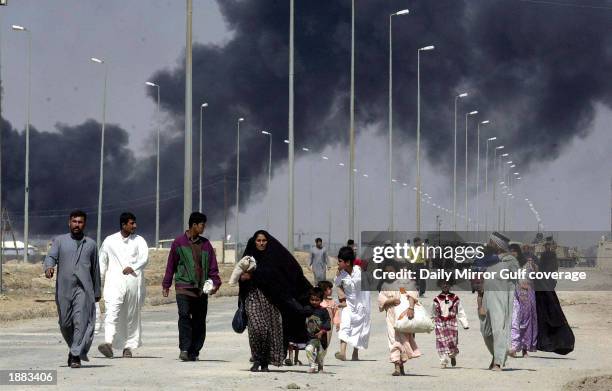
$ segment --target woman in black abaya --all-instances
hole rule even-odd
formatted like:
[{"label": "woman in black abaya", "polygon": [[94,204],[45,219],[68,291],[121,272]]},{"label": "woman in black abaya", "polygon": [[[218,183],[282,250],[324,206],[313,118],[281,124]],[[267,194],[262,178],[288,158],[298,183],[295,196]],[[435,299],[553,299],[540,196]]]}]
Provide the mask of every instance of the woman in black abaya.
[{"label": "woman in black abaya", "polygon": [[248,321],[249,342],[253,358],[253,365],[250,371],[268,371],[268,364],[280,366],[286,354],[288,341],[306,343],[308,338],[305,326],[305,317],[302,306],[308,304],[308,293],[312,286],[304,276],[301,266],[286,248],[266,231],[259,230],[249,240],[243,256],[253,256],[257,264],[255,271],[241,275],[239,295],[244,300]]},{"label": "woman in black abaya", "polygon": [[[550,278],[546,279],[536,280],[536,293],[535,291],[538,328],[537,349],[541,351],[552,352],[562,355],[565,355],[573,351],[574,347],[575,339],[574,335],[566,319],[555,291],[557,280]],[[546,250],[542,255],[539,264],[540,271],[547,272],[555,272],[559,270],[558,261],[555,252],[551,249],[551,245],[546,244]]]}]

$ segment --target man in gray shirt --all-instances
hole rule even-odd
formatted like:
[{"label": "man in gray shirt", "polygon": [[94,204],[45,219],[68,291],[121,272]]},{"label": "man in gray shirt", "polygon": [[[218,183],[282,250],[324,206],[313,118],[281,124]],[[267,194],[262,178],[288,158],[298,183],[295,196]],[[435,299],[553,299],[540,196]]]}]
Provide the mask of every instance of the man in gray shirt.
[{"label": "man in gray shirt", "polygon": [[96,315],[95,303],[100,300],[100,274],[96,242],[92,239],[83,235],[87,217],[84,212],[76,210],[71,212],[69,220],[70,233],[58,236],[53,241],[44,262],[45,276],[50,279],[54,274],[55,267],[57,264],[56,302],[59,318],[59,326],[64,339],[69,347],[68,364],[71,368],[80,368],[81,360],[89,361],[87,354],[93,341]]},{"label": "man in gray shirt", "polygon": [[309,264],[314,275],[314,280],[315,286],[321,281],[326,281],[326,274],[328,263],[328,259],[327,255],[326,248],[323,247],[321,238],[316,238],[315,241],[316,246],[311,251],[310,263]]}]

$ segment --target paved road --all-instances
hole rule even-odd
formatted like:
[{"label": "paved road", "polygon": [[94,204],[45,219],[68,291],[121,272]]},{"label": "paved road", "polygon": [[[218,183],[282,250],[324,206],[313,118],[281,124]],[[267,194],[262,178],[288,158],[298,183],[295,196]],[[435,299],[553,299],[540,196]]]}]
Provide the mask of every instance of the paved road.
[{"label": "paved road", "polygon": [[284,388],[292,382],[304,389],[331,391],[335,388],[361,390],[382,390],[403,388],[449,390],[501,389],[505,390],[532,389],[558,389],[569,380],[582,376],[612,372],[610,325],[593,322],[576,306],[567,307],[566,313],[576,332],[576,351],[566,357],[538,352],[533,358],[511,360],[506,371],[497,374],[484,369],[490,360],[480,336],[476,317],[475,298],[468,292],[461,292],[472,327],[466,331],[460,330],[460,352],[457,368],[443,370],[439,368],[433,335],[418,335],[417,340],[424,354],[421,358],[410,361],[407,365],[409,376],[399,378],[390,376],[393,367],[387,361],[388,355],[383,314],[373,311],[372,332],[369,350],[363,353],[361,362],[339,362],[332,356],[338,347],[337,338],[333,341],[328,353],[326,373],[313,375],[306,374],[307,366],[274,368],[270,373],[248,373],[249,346],[246,333],[238,336],[230,329],[236,298],[213,298],[209,304],[208,331],[205,347],[201,356],[202,361],[185,363],[178,360],[176,310],[174,305],[147,308],[143,314],[144,346],[136,351],[134,359],[105,359],[95,348],[101,341],[101,335],[96,337],[90,356],[91,362],[78,370],[66,368],[67,349],[60,335],[55,319],[42,319],[5,325],[0,331],[0,369],[58,369],[58,386],[64,389],[124,389],[128,388],[157,389],[209,389],[220,390],[246,388],[260,390]]}]

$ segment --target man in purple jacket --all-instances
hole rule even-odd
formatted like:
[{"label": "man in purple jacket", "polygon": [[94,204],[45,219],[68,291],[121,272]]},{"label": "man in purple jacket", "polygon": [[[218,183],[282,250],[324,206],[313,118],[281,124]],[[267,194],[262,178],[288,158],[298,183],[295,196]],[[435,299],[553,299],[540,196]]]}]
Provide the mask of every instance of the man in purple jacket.
[{"label": "man in purple jacket", "polygon": [[[221,284],[216,257],[212,246],[209,240],[201,236],[205,229],[207,218],[203,213],[193,212],[189,219],[189,229],[173,241],[168,258],[166,270],[162,285],[164,297],[168,297],[173,277],[174,279],[179,318],[178,322],[179,332],[179,344],[180,352],[179,359],[183,361],[197,361],[205,340],[206,330],[206,320],[208,301],[208,296],[216,293]],[[212,280],[212,289],[210,283],[206,280]]]}]

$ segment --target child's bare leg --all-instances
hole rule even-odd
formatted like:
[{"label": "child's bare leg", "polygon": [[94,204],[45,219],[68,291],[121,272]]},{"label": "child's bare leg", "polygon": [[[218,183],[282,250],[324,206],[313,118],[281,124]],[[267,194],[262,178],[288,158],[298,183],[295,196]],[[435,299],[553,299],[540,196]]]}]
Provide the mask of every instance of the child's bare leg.
[{"label": "child's bare leg", "polygon": [[358,354],[358,350],[357,348],[353,348],[352,359],[354,361],[358,361],[359,359]]},{"label": "child's bare leg", "polygon": [[336,353],[335,357],[338,359],[343,361],[346,360],[346,352],[347,344],[346,342],[341,340],[340,343],[340,351]]},{"label": "child's bare leg", "polygon": [[298,358],[299,353],[299,349],[295,349],[294,352],[294,365],[302,365]]}]

